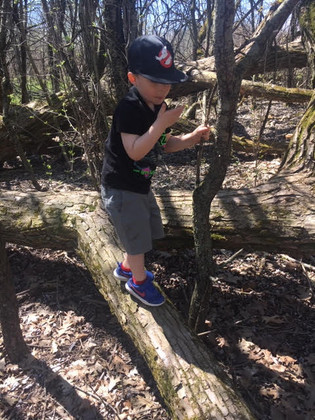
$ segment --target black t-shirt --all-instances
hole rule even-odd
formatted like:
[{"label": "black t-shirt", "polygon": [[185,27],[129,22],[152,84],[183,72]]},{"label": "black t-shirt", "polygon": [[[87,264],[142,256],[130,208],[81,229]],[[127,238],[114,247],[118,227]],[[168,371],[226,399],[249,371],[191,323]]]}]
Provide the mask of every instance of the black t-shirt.
[{"label": "black t-shirt", "polygon": [[[132,87],[127,95],[121,100],[116,109],[113,118],[112,126],[108,137],[105,143],[105,154],[102,172],[102,186],[126,190],[139,193],[147,194],[150,190],[151,178],[155,170],[166,142],[164,132],[153,148],[144,158],[139,161],[132,160],[127,154],[124,148],[121,137],[121,132],[132,134],[142,135],[146,132],[156,119],[160,106],[156,107],[154,111],[150,109],[144,101],[135,87]],[[167,128],[166,132],[171,131]]]}]

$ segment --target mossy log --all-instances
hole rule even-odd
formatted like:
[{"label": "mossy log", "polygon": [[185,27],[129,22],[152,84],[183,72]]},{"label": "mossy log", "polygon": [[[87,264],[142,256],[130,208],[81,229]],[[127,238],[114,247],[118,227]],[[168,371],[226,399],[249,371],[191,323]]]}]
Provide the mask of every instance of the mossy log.
[{"label": "mossy log", "polygon": [[[311,98],[313,92],[311,89],[287,88],[273,84],[260,82],[254,82],[247,80],[243,80],[241,85],[240,94],[244,96],[252,96],[258,98],[262,98],[275,101],[290,103],[307,103]],[[211,71],[200,68],[191,68],[189,71],[190,78],[188,82],[179,85],[175,85],[170,92],[169,97],[175,98],[208,89],[212,89],[215,85],[217,80],[215,71]]]},{"label": "mossy log", "polygon": [[34,102],[23,106],[12,106],[9,117],[10,123],[10,129],[6,127],[0,115],[0,164],[7,160],[15,158],[18,154],[15,148],[15,142],[11,135],[13,134],[19,139],[24,151],[28,154],[34,154],[38,155],[47,152],[51,146],[61,150],[57,142],[52,139],[62,135],[63,130],[69,129],[69,122],[63,113],[53,109],[46,104],[41,104]]},{"label": "mossy log", "polygon": [[[270,47],[257,63],[255,61],[255,67],[245,74],[244,77],[249,79],[254,75],[265,74],[269,72],[274,72],[275,69],[280,70],[291,68],[303,68],[307,66],[307,54],[301,40],[297,40],[287,45],[282,46]],[[209,73],[216,73],[214,56],[203,58],[196,61],[191,61],[184,64],[178,64],[181,70],[187,73],[190,77],[190,81],[184,84],[174,85],[170,94],[174,97],[178,97],[186,95],[210,88],[212,83],[209,77]],[[243,50],[237,52],[241,55]]]},{"label": "mossy log", "polygon": [[[45,108],[35,117],[30,119],[30,113],[23,110],[21,116],[20,125],[14,127],[14,132],[18,137],[22,147],[28,156],[32,154],[37,155],[44,153],[62,153],[62,149],[59,140],[59,136],[62,138],[61,128],[66,131],[69,128],[67,119],[59,115],[57,124],[54,113]],[[17,156],[17,152],[15,148],[14,140],[10,137],[9,133],[5,128],[1,126],[1,119],[0,122],[0,164]],[[252,140],[243,137],[233,136],[233,150],[249,153],[254,153],[257,147]],[[270,145],[260,142],[259,149],[260,156],[273,154],[278,155],[282,155],[286,149],[286,144],[277,142],[277,145]],[[174,132],[188,132],[193,130],[198,125],[194,121],[182,118],[173,126]],[[32,134],[37,132],[37,135]]]},{"label": "mossy log", "polygon": [[[261,250],[285,253],[293,257],[315,255],[315,185],[313,176],[301,178],[300,173],[295,174],[283,172],[266,183],[254,188],[244,188],[236,190],[228,189],[221,190],[212,202],[210,218],[215,248]],[[82,213],[86,208],[94,210],[99,194],[94,192],[38,193],[18,193],[11,191],[1,191],[0,196],[0,233],[6,241],[35,247],[72,248],[76,240],[76,232],[75,227],[77,215],[82,206]],[[188,191],[169,191],[156,195],[161,211],[166,234],[166,238],[160,242],[160,246],[185,246],[192,243],[193,232],[192,223],[192,193]],[[59,207],[59,201],[64,203],[62,212]],[[46,201],[45,212],[40,211]],[[56,230],[56,220],[60,224]],[[49,222],[54,220],[54,226]]]},{"label": "mossy log", "polygon": [[33,193],[8,192],[1,193],[0,208],[0,233],[5,240],[27,245],[64,249],[76,249],[91,273],[96,285],[105,298],[124,329],[128,333],[147,362],[171,414],[174,419],[196,419],[237,420],[254,418],[250,410],[238,394],[209,351],[186,326],[170,302],[160,307],[148,309],[136,303],[112,275],[117,260],[121,260],[122,254],[111,226],[105,214],[99,207],[99,196],[95,193]]},{"label": "mossy log", "polygon": [[[258,250],[284,253],[296,257],[306,257],[315,255],[315,185],[313,176],[305,177],[300,174],[287,173],[283,172],[266,183],[254,188],[244,188],[237,190],[221,190],[212,202],[210,217],[212,235],[214,248],[221,248],[235,250],[242,248],[249,251]],[[192,243],[192,204],[190,192],[174,191],[169,194],[160,194],[157,199],[162,210],[163,221],[167,235],[167,239],[177,245]]]}]

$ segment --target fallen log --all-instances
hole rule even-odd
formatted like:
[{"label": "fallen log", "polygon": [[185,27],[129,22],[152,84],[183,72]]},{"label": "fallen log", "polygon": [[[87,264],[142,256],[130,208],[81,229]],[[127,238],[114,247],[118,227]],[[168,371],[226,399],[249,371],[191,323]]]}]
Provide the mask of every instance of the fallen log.
[{"label": "fallen log", "polygon": [[[315,254],[315,218],[314,177],[301,178],[299,174],[283,174],[273,177],[268,183],[252,188],[244,188],[237,190],[221,190],[213,201],[211,206],[210,221],[214,247],[235,250],[242,248],[250,251],[257,250],[285,253],[294,257],[308,257]],[[174,191],[169,194],[160,194],[157,199],[162,210],[163,223],[167,234],[167,239],[177,245],[192,243],[192,201],[190,192]]]},{"label": "fallen log", "polygon": [[[260,82],[255,82],[247,80],[243,80],[241,86],[240,94],[244,96],[252,96],[258,98],[263,98],[269,100],[290,103],[307,103],[311,99],[313,91],[311,89],[287,88],[273,84]],[[212,89],[217,82],[216,73],[212,71],[197,68],[193,68],[188,71],[190,76],[189,81],[183,84],[175,86],[170,92],[169,97],[174,98],[199,92],[206,89]]]},{"label": "fallen log", "polygon": [[[249,250],[261,250],[285,253],[294,257],[315,255],[315,218],[314,181],[313,177],[300,179],[299,174],[284,174],[273,177],[268,183],[253,188],[234,190],[222,189],[212,202],[210,218],[214,243],[214,247],[235,250],[242,248]],[[77,213],[79,207],[94,209],[99,196],[97,192],[74,192],[58,193],[58,197],[53,193],[30,193],[24,196],[11,191],[1,191],[0,196],[0,234],[4,235],[5,241],[36,247],[49,247],[55,249],[72,249],[76,239],[76,232],[74,228],[76,216],[71,219],[72,212]],[[192,217],[192,193],[188,191],[171,191],[158,194],[156,196],[161,209],[163,222],[167,237],[159,244],[163,246],[184,246],[191,245],[193,236]],[[38,211],[43,205],[43,201],[51,203],[44,215]],[[59,201],[66,203],[62,212],[59,208]],[[37,206],[36,212],[28,210],[27,203],[30,207]],[[49,222],[52,215],[52,221],[59,221],[57,227]],[[53,237],[48,236],[53,230]],[[21,200],[23,206],[18,205]],[[47,220],[47,225],[42,224]]]},{"label": "fallen log", "polygon": [[113,268],[122,257],[122,252],[119,247],[112,227],[105,214],[99,207],[99,196],[95,193],[37,193],[5,192],[1,194],[0,209],[0,234],[6,240],[26,245],[65,249],[74,248],[81,257],[89,270],[98,288],[106,299],[125,331],[129,334],[148,364],[171,414],[174,419],[196,419],[237,420],[254,418],[250,410],[238,394],[209,351],[186,326],[170,302],[160,307],[148,309],[133,301],[112,275]]}]

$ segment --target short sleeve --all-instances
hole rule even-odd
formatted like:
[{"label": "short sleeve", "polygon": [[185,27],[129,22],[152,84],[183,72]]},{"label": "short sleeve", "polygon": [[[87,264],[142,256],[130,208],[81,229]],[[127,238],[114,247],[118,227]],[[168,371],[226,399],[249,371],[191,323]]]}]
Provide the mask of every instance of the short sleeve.
[{"label": "short sleeve", "polygon": [[145,133],[151,124],[151,120],[150,122],[145,115],[144,111],[139,103],[128,101],[123,101],[120,105],[117,113],[115,130],[116,129],[119,133],[123,132],[133,134],[137,134],[141,135]]}]

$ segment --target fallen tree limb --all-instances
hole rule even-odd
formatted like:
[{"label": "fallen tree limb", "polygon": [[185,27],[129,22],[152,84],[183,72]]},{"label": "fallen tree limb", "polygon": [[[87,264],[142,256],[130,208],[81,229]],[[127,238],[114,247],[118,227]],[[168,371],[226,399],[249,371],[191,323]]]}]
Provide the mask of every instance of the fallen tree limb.
[{"label": "fallen tree limb", "polygon": [[[300,179],[298,175],[290,174],[272,178],[269,182],[255,188],[234,190],[221,190],[212,203],[211,216],[212,232],[216,248],[276,251],[294,256],[315,255],[315,220],[314,181],[313,177]],[[99,196],[96,192],[70,192],[54,194],[50,192],[42,193],[17,194],[13,191],[1,191],[0,196],[0,233],[7,241],[29,246],[71,249],[76,240],[76,233],[74,227],[80,206],[84,209],[94,209]],[[187,190],[156,194],[162,213],[163,222],[168,236],[164,242],[185,246],[192,238],[192,194]],[[40,209],[45,204],[48,210],[41,215]],[[36,211],[31,210],[35,205]]]},{"label": "fallen tree limb", "polygon": [[[290,103],[307,103],[311,99],[313,91],[311,89],[289,88],[282,87],[274,84],[259,82],[254,82],[247,80],[243,80],[241,86],[240,94],[246,96],[251,96],[276,101]],[[175,86],[170,92],[169,97],[174,98],[191,94],[207,89],[212,89],[217,82],[216,73],[212,71],[195,68],[189,70],[190,77],[189,81],[183,84]]]},{"label": "fallen tree limb", "polygon": [[249,409],[237,393],[208,350],[185,325],[169,301],[161,307],[147,309],[139,305],[126,294],[112,274],[113,268],[122,257],[122,252],[119,248],[112,227],[103,211],[98,208],[99,200],[98,194],[81,192],[70,197],[68,193],[1,193],[0,210],[1,217],[0,232],[3,238],[19,243],[62,249],[75,248],[91,273],[98,288],[106,299],[125,331],[129,334],[148,364],[164,399],[174,419],[196,419],[237,420],[254,418]]},{"label": "fallen tree limb", "polygon": [[[235,250],[242,248],[249,250],[265,250],[263,251],[285,253],[295,257],[310,256],[315,254],[315,219],[314,178],[301,178],[299,174],[283,174],[272,178],[269,182],[254,188],[244,188],[237,190],[221,190],[212,202],[210,216],[214,247]],[[178,245],[188,242],[192,237],[192,208],[191,193],[179,192],[171,192],[169,196],[162,194],[157,198],[162,210],[163,222],[170,239]]]}]

